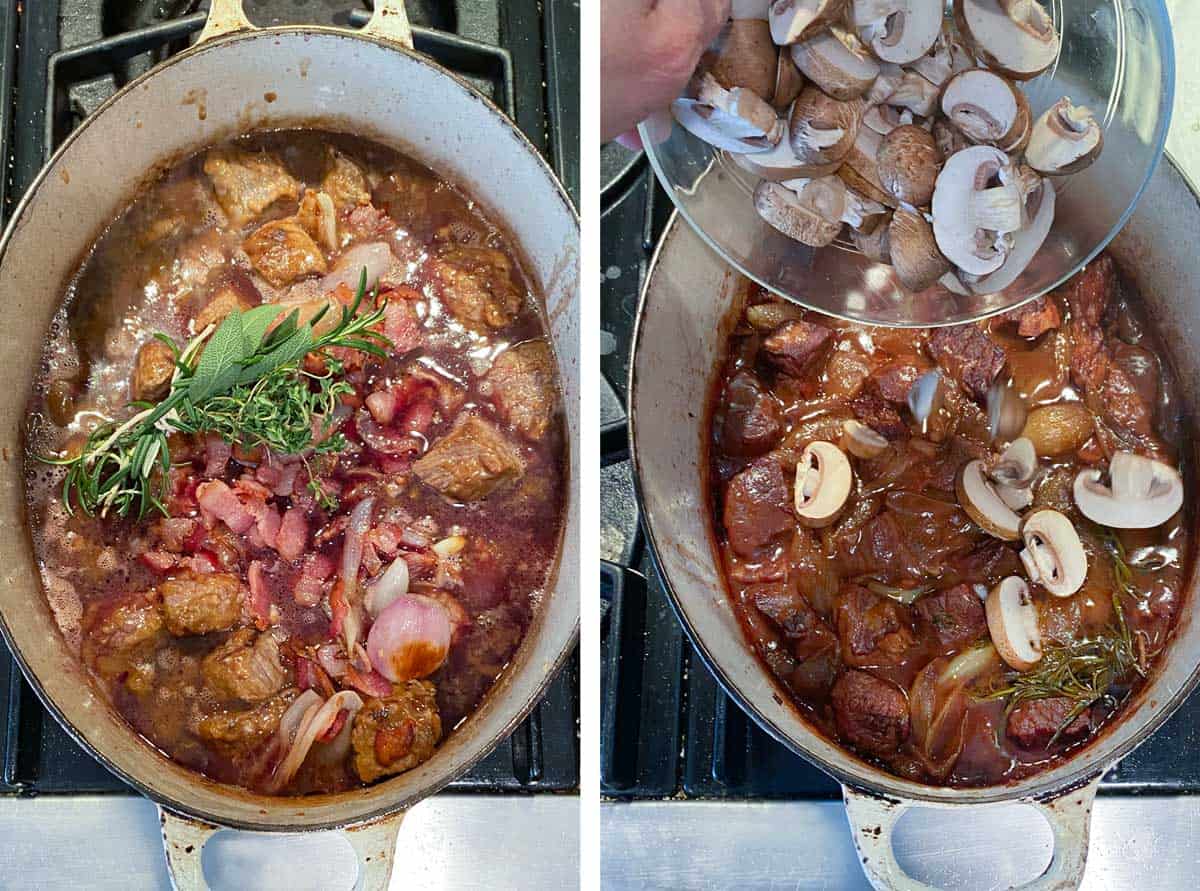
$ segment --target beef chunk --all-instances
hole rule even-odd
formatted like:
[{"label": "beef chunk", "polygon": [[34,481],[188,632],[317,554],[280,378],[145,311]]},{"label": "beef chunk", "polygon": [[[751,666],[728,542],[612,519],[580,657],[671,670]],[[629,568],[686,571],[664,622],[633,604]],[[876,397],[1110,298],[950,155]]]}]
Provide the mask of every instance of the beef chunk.
[{"label": "beef chunk", "polygon": [[920,629],[925,633],[935,637],[944,648],[956,649],[981,637],[987,631],[987,622],[983,603],[971,587],[965,584],[959,584],[949,589],[920,599],[915,605],[914,609]]},{"label": "beef chunk", "polygon": [[754,586],[746,591],[746,596],[764,616],[768,617],[783,633],[790,645],[790,659],[782,667],[786,670],[778,673],[799,695],[820,697],[828,694],[841,664],[837,637],[794,586],[772,583]]},{"label": "beef chunk", "polygon": [[243,242],[243,247],[256,270],[269,282],[276,287],[283,287],[304,276],[327,273],[326,261],[320,249],[305,229],[293,218],[269,222],[260,227]]},{"label": "beef chunk", "polygon": [[1004,351],[976,324],[936,328],[929,341],[930,353],[945,372],[961,386],[968,395],[979,401],[984,400],[992,383],[1004,365],[1006,358]]},{"label": "beef chunk", "polygon": [[1072,382],[1085,390],[1095,392],[1103,383],[1107,375],[1110,358],[1104,340],[1102,321],[1117,285],[1115,267],[1110,257],[1105,254],[1056,292],[1064,299],[1071,313],[1071,318],[1067,330],[1071,345],[1070,367]]},{"label": "beef chunk", "polygon": [[300,194],[300,183],[289,174],[279,159],[268,153],[253,153],[235,149],[212,149],[205,156],[204,171],[212,182],[217,200],[234,226],[241,226],[259,217],[269,207],[281,199],[295,200]]},{"label": "beef chunk", "polygon": [[409,770],[430,758],[441,736],[442,728],[436,703],[434,685],[425,681],[409,681],[394,687],[392,694],[385,699],[368,699],[356,715],[351,734],[354,768],[363,782],[372,782],[380,778]]},{"label": "beef chunk", "polygon": [[779,441],[784,429],[782,411],[776,398],[766,390],[753,372],[742,370],[732,377],[726,387],[723,402],[724,416],[720,437],[722,447],[727,454],[744,457],[756,457],[768,451]]},{"label": "beef chunk", "polygon": [[487,334],[490,329],[504,328],[515,319],[522,307],[522,293],[513,281],[511,264],[507,256],[496,249],[456,245],[443,248],[437,257],[430,260],[431,276],[442,299],[458,322],[477,332]]},{"label": "beef chunk", "polygon": [[841,572],[848,575],[867,574],[896,581],[942,575],[952,560],[968,553],[975,544],[975,526],[956,504],[907,491],[894,491],[885,496],[885,509],[864,524],[859,534],[842,537],[837,541]]},{"label": "beef chunk", "polygon": [[124,677],[126,685],[135,693],[146,693],[151,689],[155,675],[154,654],[164,639],[163,620],[160,602],[152,590],[89,603],[83,621],[82,655],[85,662],[104,678]]},{"label": "beef chunk", "polygon": [[902,406],[906,405],[911,388],[917,379],[924,373],[923,369],[912,363],[894,363],[882,369],[874,375],[873,380],[876,390],[881,397],[888,402]]},{"label": "beef chunk", "polygon": [[300,691],[293,687],[285,690],[254,708],[245,710],[221,710],[200,720],[196,729],[198,736],[212,746],[218,753],[235,760],[244,758],[268,740],[277,730],[283,715]]},{"label": "beef chunk", "polygon": [[768,364],[784,374],[800,377],[807,371],[825,354],[833,336],[832,331],[823,326],[803,320],[793,320],[784,323],[763,340],[761,354]]},{"label": "beef chunk", "polygon": [[210,325],[219,325],[231,312],[249,310],[250,305],[237,290],[231,287],[223,287],[216,292],[202,309],[195,316],[193,322],[193,330],[198,334]]},{"label": "beef chunk", "polygon": [[910,433],[907,425],[895,407],[871,390],[866,390],[850,401],[849,406],[857,419],[889,440],[905,439]]},{"label": "beef chunk", "polygon": [[503,485],[521,477],[524,472],[524,464],[518,451],[493,424],[475,415],[464,415],[455,425],[451,431],[433,445],[429,452],[413,464],[413,471],[420,480],[452,500],[466,502],[481,500]]},{"label": "beef chunk", "polygon": [[152,339],[143,344],[138,351],[131,380],[130,392],[133,400],[156,402],[166,396],[175,368],[175,356],[170,347],[160,340]]},{"label": "beef chunk", "polygon": [[832,701],[837,731],[844,741],[862,752],[884,758],[896,755],[901,744],[907,740],[910,730],[908,707],[904,693],[896,687],[866,672],[851,670],[844,673],[835,684],[832,691]]},{"label": "beef chunk", "polygon": [[899,662],[914,642],[908,610],[904,605],[857,586],[852,586],[839,597],[836,609],[836,619],[838,634],[842,647],[842,657],[847,664],[858,667],[894,665]]},{"label": "beef chunk", "polygon": [[269,633],[260,634],[247,628],[236,631],[222,644],[207,655],[201,663],[202,672],[210,687],[223,698],[257,702],[272,696],[285,686],[287,679],[275,638]]},{"label": "beef chunk", "polygon": [[1023,748],[1032,751],[1045,750],[1057,733],[1060,741],[1076,739],[1090,730],[1090,708],[1086,710],[1067,724],[1067,720],[1076,703],[1065,696],[1024,702],[1013,709],[1007,720],[1007,736]]},{"label": "beef chunk", "polygon": [[802,638],[823,628],[824,624],[819,616],[800,593],[778,583],[753,586],[747,593],[747,599],[751,600],[757,609],[771,620],[789,637]]},{"label": "beef chunk", "polygon": [[759,550],[796,525],[790,501],[788,486],[778,461],[768,456],[757,460],[730,480],[725,493],[723,522],[731,546],[736,553],[745,557],[754,556]]},{"label": "beef chunk", "polygon": [[409,230],[428,225],[439,188],[439,183],[428,175],[418,171],[401,168],[390,173],[378,186],[375,192],[376,201],[398,225]]},{"label": "beef chunk", "polygon": [[163,608],[167,629],[177,637],[226,630],[237,624],[241,616],[243,587],[238,577],[227,573],[214,573],[198,574],[189,572],[168,580],[161,585]]},{"label": "beef chunk", "polygon": [[1050,330],[1057,329],[1061,324],[1062,318],[1058,303],[1051,297],[1044,295],[1000,316],[1001,323],[1016,325],[1019,337],[1035,338]]},{"label": "beef chunk", "polygon": [[519,344],[504,351],[496,359],[486,378],[492,388],[493,399],[502,417],[526,437],[536,441],[544,435],[557,409],[557,399],[554,383],[555,361],[551,347],[543,340],[533,340]]},{"label": "beef chunk", "polygon": [[329,147],[328,153],[327,170],[319,189],[329,195],[338,211],[371,203],[371,196],[367,179],[362,169],[354,162],[336,150]]}]

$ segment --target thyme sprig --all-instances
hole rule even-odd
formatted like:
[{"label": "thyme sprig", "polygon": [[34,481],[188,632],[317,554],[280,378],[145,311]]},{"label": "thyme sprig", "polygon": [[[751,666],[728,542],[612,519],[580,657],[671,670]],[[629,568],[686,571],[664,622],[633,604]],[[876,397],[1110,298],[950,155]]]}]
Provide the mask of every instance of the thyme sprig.
[{"label": "thyme sprig", "polygon": [[[144,516],[151,509],[164,513],[171,459],[168,433],[214,434],[245,449],[265,448],[277,454],[340,451],[346,444],[341,434],[330,434],[339,399],[353,389],[340,378],[344,365],[327,351],[333,348],[353,349],[384,358],[391,341],[373,329],[384,317],[384,306],[358,315],[366,293],[366,272],[364,268],[353,303],[343,307],[337,325],[321,335],[315,331],[329,309],[328,305],[303,324],[296,309],[273,327],[281,309],[275,304],[232,312],[216,327],[210,325],[181,350],[167,335],[155,335],[174,351],[176,364],[167,395],[157,403],[130,403],[138,411],[126,420],[105,423],[92,430],[78,454],[39,459],[66,468],[61,499],[69,513],[78,508],[88,515]],[[304,370],[304,358],[312,352],[322,357],[325,369],[318,374]]]}]

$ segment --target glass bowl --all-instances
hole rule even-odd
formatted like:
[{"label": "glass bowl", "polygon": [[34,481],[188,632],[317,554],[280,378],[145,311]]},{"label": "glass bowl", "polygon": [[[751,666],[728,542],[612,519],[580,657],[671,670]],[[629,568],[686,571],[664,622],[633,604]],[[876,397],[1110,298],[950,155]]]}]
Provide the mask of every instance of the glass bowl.
[{"label": "glass bowl", "polygon": [[1063,96],[1091,109],[1104,129],[1104,148],[1098,159],[1082,173],[1053,179],[1057,197],[1055,221],[1040,253],[1012,285],[1000,293],[964,296],[937,286],[917,294],[899,285],[890,267],[871,261],[841,240],[827,248],[811,249],[779,233],[756,214],[752,197],[757,178],[672,121],[669,137],[656,143],[645,124],[640,131],[652,167],[681,214],[723,259],[753,280],[784,297],[815,310],[856,321],[893,326],[927,326],[967,322],[1008,309],[1060,285],[1100,252],[1125,224],[1162,155],[1172,109],[1175,73],[1172,34],[1163,0],[1052,0],[1045,4],[1062,38],[1059,58],[1045,73],[1022,85],[1035,118]]}]

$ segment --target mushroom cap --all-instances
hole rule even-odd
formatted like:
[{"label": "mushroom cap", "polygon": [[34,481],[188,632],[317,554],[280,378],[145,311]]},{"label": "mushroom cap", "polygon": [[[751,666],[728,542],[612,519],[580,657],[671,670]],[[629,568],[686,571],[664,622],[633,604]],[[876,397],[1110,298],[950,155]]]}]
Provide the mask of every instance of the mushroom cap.
[{"label": "mushroom cap", "polygon": [[907,64],[921,58],[934,46],[942,32],[943,12],[943,0],[854,0],[852,7],[852,18],[863,39],[880,59],[897,64]]},{"label": "mushroom cap", "polygon": [[1088,566],[1086,553],[1073,524],[1064,514],[1052,509],[1039,509],[1026,516],[1021,525],[1021,536],[1026,546],[1019,554],[1032,582],[1039,584],[1055,597],[1067,597],[1076,593],[1086,580]]},{"label": "mushroom cap", "polygon": [[943,158],[948,158],[971,145],[969,140],[946,120],[939,118],[932,123],[931,132]]},{"label": "mushroom cap", "polygon": [[1059,37],[1048,14],[1035,0],[955,0],[954,16],[957,29],[983,64],[1017,80],[1029,80],[1051,66],[1058,56],[1060,45]]},{"label": "mushroom cap", "polygon": [[730,152],[729,156],[732,161],[758,178],[779,182],[800,178],[816,178],[833,174],[841,164],[841,160],[824,164],[807,164],[795,156],[789,139],[783,138],[779,143],[768,151],[745,154]]},{"label": "mushroom cap", "polygon": [[889,445],[887,439],[868,426],[856,420],[848,420],[843,423],[843,435],[840,442],[841,449],[859,458],[870,459],[878,457],[886,451]]},{"label": "mushroom cap", "polygon": [[846,502],[853,484],[853,470],[845,454],[833,443],[817,441],[808,445],[803,451],[797,464],[794,488],[794,510],[801,524],[813,528],[824,527],[833,522]]},{"label": "mushroom cap", "polygon": [[[1021,197],[1018,189],[1011,181],[1015,174],[1008,156],[996,148],[988,146],[974,146],[956,153],[946,161],[938,177],[932,200],[933,226],[938,245],[944,255],[963,272],[971,275],[985,276],[1000,268],[1008,254],[1009,240],[1001,237],[1019,229],[1021,224]],[[989,189],[989,183],[998,176],[1004,185]]]},{"label": "mushroom cap", "polygon": [[807,39],[822,30],[825,26],[841,16],[846,6],[846,0],[773,0],[768,11],[771,34],[775,43],[782,46]]},{"label": "mushroom cap", "polygon": [[877,174],[882,187],[902,204],[917,206],[927,206],[932,198],[941,164],[941,156],[933,136],[923,128],[910,124],[895,128],[882,137],[876,159]]},{"label": "mushroom cap", "polygon": [[1026,148],[1026,161],[1033,170],[1046,175],[1068,175],[1085,169],[1098,157],[1103,147],[1103,131],[1088,108],[1073,106],[1069,98],[1063,97],[1033,123],[1030,139]]},{"label": "mushroom cap", "polygon": [[939,89],[915,72],[906,71],[886,99],[887,104],[905,108],[920,117],[929,117],[937,111]]},{"label": "mushroom cap", "polygon": [[1042,644],[1038,621],[1038,612],[1028,582],[1017,576],[1009,576],[996,585],[986,597],[985,611],[989,633],[998,653],[1005,663],[1017,671],[1026,671],[1042,659]]},{"label": "mushroom cap", "polygon": [[898,279],[910,291],[922,291],[932,286],[950,269],[950,264],[938,250],[931,226],[922,215],[903,208],[895,211],[890,226],[889,237],[891,261]]},{"label": "mushroom cap", "polygon": [[853,35],[841,29],[831,28],[799,43],[793,44],[790,49],[792,59],[797,68],[811,81],[832,97],[842,100],[859,98],[872,86],[880,72],[878,63],[870,56]]},{"label": "mushroom cap", "polygon": [[[1007,379],[997,378],[989,389],[987,397],[987,404],[989,427],[989,432],[993,440],[1007,441],[1014,440],[1023,430],[1028,414],[1028,405]],[[1036,463],[1036,452],[1033,459]]]},{"label": "mushroom cap", "polygon": [[679,98],[672,103],[671,110],[676,121],[694,135],[715,147],[731,152],[746,153],[767,151],[777,144],[784,130],[771,106],[754,93],[740,87],[727,90],[709,73],[704,72],[689,85],[691,96]]},{"label": "mushroom cap", "polygon": [[804,89],[793,104],[788,120],[788,140],[797,159],[806,164],[821,165],[843,161],[851,151],[860,129],[861,103],[854,101],[840,101],[829,96],[819,89],[810,85]]},{"label": "mushroom cap", "polygon": [[1031,127],[1031,116],[1025,95],[1001,74],[984,69],[970,69],[959,73],[950,78],[943,87],[940,103],[941,109],[948,121],[974,143],[995,146],[1006,152],[1013,151],[1028,138]]},{"label": "mushroom cap", "polygon": [[927,53],[912,63],[910,67],[933,85],[940,88],[955,73],[975,67],[975,62],[951,22],[944,20],[941,34]]},{"label": "mushroom cap", "polygon": [[1165,463],[1129,452],[1118,452],[1111,459],[1109,469],[1110,486],[1102,483],[1103,472],[1099,467],[1083,471],[1075,478],[1073,490],[1075,503],[1085,516],[1103,526],[1124,529],[1144,529],[1153,528],[1167,521],[1182,508],[1184,493],[1183,483],[1179,472]]},{"label": "mushroom cap", "polygon": [[884,190],[878,176],[877,159],[882,137],[869,128],[860,126],[853,145],[843,164],[837,171],[837,175],[842,178],[848,187],[870,199],[891,208],[899,206],[897,200]]},{"label": "mushroom cap", "polygon": [[841,218],[845,209],[845,188],[839,179],[831,176],[808,181],[802,191],[798,193],[778,183],[764,180],[756,188],[754,194],[755,208],[761,218],[786,236],[812,247],[824,247],[833,242],[842,229]]},{"label": "mushroom cap", "polygon": [[1025,217],[1031,217],[1030,222],[1014,234],[1012,245],[1004,262],[998,270],[973,282],[972,289],[976,294],[989,294],[1001,292],[1012,284],[1027,268],[1047,238],[1054,222],[1056,206],[1056,192],[1050,180],[1041,180],[1038,188],[1026,198]]},{"label": "mushroom cap", "polygon": [[909,110],[881,102],[869,106],[863,114],[862,125],[870,128],[880,135],[885,136],[898,127],[914,123],[913,113]]},{"label": "mushroom cap", "polygon": [[778,48],[777,53],[777,58],[774,88],[771,100],[773,106],[780,111],[788,109],[803,89],[805,85],[805,78],[793,61],[791,52],[785,48]]},{"label": "mushroom cap", "polygon": [[976,459],[966,464],[957,478],[956,489],[959,502],[971,519],[993,537],[1008,541],[1020,540],[1021,534],[1021,519],[1000,497],[986,472],[986,463],[981,459]]},{"label": "mushroom cap", "polygon": [[891,265],[890,246],[890,217],[886,214],[871,232],[855,231],[850,234],[856,248],[869,259],[879,263]]},{"label": "mushroom cap", "polygon": [[744,87],[769,102],[774,96],[779,52],[771,39],[767,21],[758,19],[736,19],[727,23],[716,40],[708,72],[726,89]]}]

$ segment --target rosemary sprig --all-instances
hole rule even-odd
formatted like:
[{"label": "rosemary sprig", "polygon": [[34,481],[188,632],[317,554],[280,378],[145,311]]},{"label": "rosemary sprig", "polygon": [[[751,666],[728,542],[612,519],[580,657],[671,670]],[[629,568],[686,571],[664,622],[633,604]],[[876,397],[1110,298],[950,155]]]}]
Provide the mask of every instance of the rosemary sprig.
[{"label": "rosemary sprig", "polygon": [[[155,335],[176,353],[176,367],[167,396],[156,404],[132,403],[139,410],[125,421],[104,423],[91,432],[77,456],[38,458],[44,462],[66,467],[62,498],[68,513],[77,507],[88,515],[144,516],[151,508],[164,513],[171,457],[167,434],[174,432],[193,434],[212,433],[247,449],[264,447],[278,454],[339,451],[346,446],[341,434],[329,435],[339,398],[353,389],[339,378],[344,365],[328,352],[332,348],[347,348],[383,357],[391,341],[373,329],[384,317],[383,305],[359,316],[358,312],[366,294],[366,272],[364,268],[352,306],[343,307],[338,324],[322,335],[314,333],[328,306],[301,325],[297,309],[272,328],[280,309],[274,304],[229,314],[215,330],[210,325],[181,350],[166,335]],[[304,371],[302,362],[309,353],[321,354],[325,368],[320,375]]]}]

